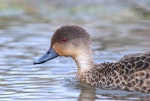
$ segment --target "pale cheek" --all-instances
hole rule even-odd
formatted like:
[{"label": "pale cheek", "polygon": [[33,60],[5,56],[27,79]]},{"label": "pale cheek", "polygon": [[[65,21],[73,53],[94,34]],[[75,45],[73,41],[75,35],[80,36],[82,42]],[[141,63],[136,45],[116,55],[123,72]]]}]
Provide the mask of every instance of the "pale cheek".
[{"label": "pale cheek", "polygon": [[[68,52],[68,56],[73,57],[71,58],[76,58],[78,55],[78,51],[79,53],[78,49],[72,47],[66,52]],[[80,53],[80,55],[81,55],[81,54]]]},{"label": "pale cheek", "polygon": [[64,52],[64,47],[60,46],[62,45],[54,44],[56,45],[52,45],[54,46],[52,47],[59,56],[64,56],[65,55]]},{"label": "pale cheek", "polygon": [[63,43],[66,45],[60,44],[55,43],[52,48],[55,50],[58,55],[63,56],[67,56],[75,58],[78,52],[77,48],[76,48],[71,44],[67,44]]}]

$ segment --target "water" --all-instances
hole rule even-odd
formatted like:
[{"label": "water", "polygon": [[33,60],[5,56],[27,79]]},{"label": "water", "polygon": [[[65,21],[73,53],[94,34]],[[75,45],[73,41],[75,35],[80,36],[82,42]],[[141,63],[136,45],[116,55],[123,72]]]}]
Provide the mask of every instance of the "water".
[{"label": "water", "polygon": [[[53,15],[52,22],[45,22],[49,20],[44,20],[40,18],[35,19],[30,15],[25,19],[23,19],[27,16],[23,16],[19,19],[15,18],[5,19],[1,17],[1,22],[4,23],[0,25],[0,76],[0,101],[23,101],[27,100],[32,101],[47,101],[51,100],[56,101],[88,101],[109,100],[113,101],[120,100],[126,101],[127,100],[132,100],[136,101],[138,100],[142,100],[146,101],[150,99],[150,93],[129,92],[120,90],[106,90],[97,88],[87,87],[79,83],[75,78],[77,70],[75,63],[71,58],[63,57],[59,57],[48,62],[44,64],[37,65],[33,65],[33,61],[37,59],[47,51],[50,45],[50,39],[53,33],[56,29],[62,25],[75,23],[76,24],[82,26],[90,33],[92,40],[92,45],[94,60],[97,64],[98,63],[109,61],[116,61],[126,54],[136,53],[140,52],[144,52],[150,50],[150,21],[146,19],[140,18],[135,18],[135,20],[129,21],[125,19],[121,19],[108,18],[106,21],[106,17],[99,19],[98,17],[90,16],[79,14],[75,16],[71,19],[71,14],[67,19],[63,19],[67,16],[61,12],[63,15],[62,19],[54,19],[58,13]],[[83,19],[78,19],[83,15]],[[65,21],[69,19],[69,23]]]}]

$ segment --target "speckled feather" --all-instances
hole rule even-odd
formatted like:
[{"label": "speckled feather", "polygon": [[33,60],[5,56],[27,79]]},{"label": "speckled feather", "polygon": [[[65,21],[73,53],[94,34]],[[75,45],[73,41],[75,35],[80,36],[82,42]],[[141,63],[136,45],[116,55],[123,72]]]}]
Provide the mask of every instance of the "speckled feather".
[{"label": "speckled feather", "polygon": [[100,63],[102,64],[97,65],[91,70],[83,74],[79,75],[79,79],[83,82],[86,82],[91,85],[94,86],[102,88],[113,89],[121,89],[131,91],[148,92],[150,92],[150,52],[145,52],[147,53],[133,54],[124,56],[124,57],[117,62],[113,63],[108,63],[110,62],[104,63]]}]

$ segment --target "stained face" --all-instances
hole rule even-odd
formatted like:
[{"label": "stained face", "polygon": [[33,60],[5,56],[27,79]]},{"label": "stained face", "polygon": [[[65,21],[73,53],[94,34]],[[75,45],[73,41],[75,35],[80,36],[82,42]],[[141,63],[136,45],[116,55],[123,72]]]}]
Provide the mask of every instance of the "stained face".
[{"label": "stained face", "polygon": [[74,57],[75,53],[76,51],[77,53],[77,49],[78,50],[76,45],[77,43],[78,42],[74,39],[70,39],[70,37],[66,36],[62,36],[61,38],[60,36],[58,37],[57,38],[53,43],[52,41],[51,48],[53,48],[58,55],[59,53],[59,56],[67,56]]},{"label": "stained face", "polygon": [[51,48],[53,48],[56,52],[58,54],[61,56],[67,56],[74,57],[76,56],[78,52],[81,47],[81,46],[85,46],[82,44],[89,44],[85,42],[87,41],[89,37],[84,29],[79,28],[81,27],[73,26],[64,26],[66,27],[62,27],[55,32],[52,38],[51,44]]}]

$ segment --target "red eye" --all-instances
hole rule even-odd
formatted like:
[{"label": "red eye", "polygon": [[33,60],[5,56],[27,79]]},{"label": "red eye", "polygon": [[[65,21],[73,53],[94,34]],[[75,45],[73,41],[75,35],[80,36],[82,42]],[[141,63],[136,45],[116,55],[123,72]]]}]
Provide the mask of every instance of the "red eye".
[{"label": "red eye", "polygon": [[62,42],[66,42],[68,40],[66,38],[62,38]]}]

